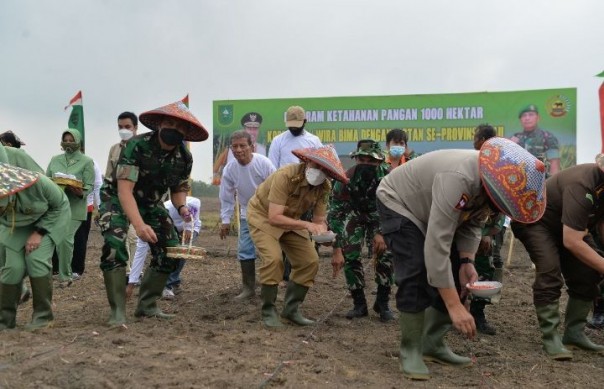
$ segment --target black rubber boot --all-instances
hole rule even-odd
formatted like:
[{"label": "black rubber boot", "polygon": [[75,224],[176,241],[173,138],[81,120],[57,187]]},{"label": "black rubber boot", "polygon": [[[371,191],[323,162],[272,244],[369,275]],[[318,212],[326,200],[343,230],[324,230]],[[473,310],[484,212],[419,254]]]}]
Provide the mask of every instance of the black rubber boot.
[{"label": "black rubber boot", "polygon": [[604,329],[604,298],[600,298],[594,302],[592,319],[588,322],[587,327],[595,329]]},{"label": "black rubber boot", "polygon": [[382,322],[387,322],[395,319],[394,315],[390,309],[388,304],[391,288],[383,285],[378,285],[376,300],[373,306],[373,310],[378,313]]},{"label": "black rubber boot", "polygon": [[314,321],[306,318],[299,312],[299,306],[304,300],[309,288],[298,284],[292,281],[290,281],[286,290],[284,302],[284,307],[281,316],[300,326],[306,326],[314,324]]},{"label": "black rubber boot", "polygon": [[353,304],[354,304],[353,308],[346,313],[346,318],[349,319],[364,317],[368,316],[368,310],[365,295],[363,289],[354,289],[356,290],[351,290],[351,294],[353,298]]},{"label": "black rubber boot", "polygon": [[16,315],[17,307],[21,292],[21,284],[10,285],[1,283],[0,286],[0,330],[11,329],[16,326]]},{"label": "black rubber boot", "polygon": [[272,285],[262,284],[261,289],[262,308],[261,309],[263,322],[266,327],[273,328],[283,327],[283,322],[282,324],[277,313],[275,304],[278,292],[278,285]]},{"label": "black rubber boot", "polygon": [[474,318],[476,326],[478,332],[487,335],[496,335],[496,329],[490,325],[487,321],[485,316],[484,311],[487,301],[483,299],[478,298],[474,298],[471,302],[470,307],[470,312]]},{"label": "black rubber boot", "polygon": [[234,298],[237,300],[243,300],[248,299],[255,296],[255,260],[246,260],[244,261],[240,261],[241,270],[242,274],[242,292]]},{"label": "black rubber boot", "polygon": [[50,273],[46,276],[36,278],[30,277],[30,281],[32,289],[32,294],[33,312],[31,322],[25,326],[26,330],[31,331],[44,328],[52,327],[54,318],[52,310],[52,305],[53,285],[52,276]]}]

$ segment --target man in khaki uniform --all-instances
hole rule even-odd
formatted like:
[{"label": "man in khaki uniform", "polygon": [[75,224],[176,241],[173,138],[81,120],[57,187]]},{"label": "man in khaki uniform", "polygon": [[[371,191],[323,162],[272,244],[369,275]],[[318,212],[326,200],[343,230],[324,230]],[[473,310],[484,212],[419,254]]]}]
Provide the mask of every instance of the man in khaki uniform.
[{"label": "man in khaki uniform", "polygon": [[472,365],[471,359],[455,354],[444,342],[444,337],[452,326],[471,339],[476,331],[474,320],[463,304],[466,283],[472,284],[478,278],[473,262],[481,237],[481,230],[489,214],[493,211],[503,212],[515,220],[526,223],[537,221],[545,210],[544,184],[545,180],[545,165],[527,151],[509,140],[502,138],[491,138],[484,143],[479,152],[474,150],[443,150],[432,152],[410,161],[395,169],[380,182],[377,192],[382,234],[393,256],[396,283],[398,287],[396,298],[401,330],[400,357],[401,370],[405,377],[418,380],[429,379],[429,371],[423,360],[461,367]]},{"label": "man in khaki uniform", "polygon": [[[308,234],[317,235],[327,231],[326,216],[327,197],[332,187],[326,177],[347,183],[349,181],[333,146],[326,146],[319,148],[308,148],[291,151],[304,162],[285,166],[268,177],[258,188],[255,194],[248,203],[247,216],[251,235],[261,260],[259,271],[261,288],[263,322],[268,327],[279,327],[283,325],[280,321],[275,306],[279,283],[282,279],[284,268],[282,257],[283,250],[292,264],[292,271],[284,300],[285,304],[281,316],[299,325],[309,325],[315,323],[300,314],[298,307],[304,300],[309,287],[313,285],[315,276],[318,270],[318,255]],[[304,221],[299,218],[309,210],[313,211],[313,221]]]}]

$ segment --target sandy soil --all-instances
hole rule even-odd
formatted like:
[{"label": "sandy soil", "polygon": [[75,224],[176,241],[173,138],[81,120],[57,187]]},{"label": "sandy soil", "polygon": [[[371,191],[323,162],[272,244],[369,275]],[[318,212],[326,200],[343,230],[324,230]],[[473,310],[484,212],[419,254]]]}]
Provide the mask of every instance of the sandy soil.
[{"label": "sandy soil", "polygon": [[[17,329],[0,333],[0,387],[5,388],[266,388],[271,387],[398,388],[409,387],[442,388],[465,387],[492,388],[528,387],[535,388],[601,388],[604,375],[604,358],[578,351],[571,362],[549,361],[541,350],[540,336],[531,300],[532,269],[522,245],[516,242],[511,264],[505,271],[503,298],[498,305],[487,307],[487,315],[498,330],[497,336],[480,336],[471,343],[451,331],[447,340],[456,352],[475,357],[476,362],[472,368],[456,369],[430,364],[433,379],[423,383],[406,380],[398,371],[398,352],[399,332],[397,323],[382,324],[372,311],[369,318],[350,321],[343,316],[352,304],[346,291],[343,276],[332,280],[329,251],[324,249],[319,275],[302,308],[306,315],[318,320],[316,326],[304,328],[288,325],[282,330],[269,331],[260,324],[260,299],[239,303],[231,299],[239,292],[240,274],[236,258],[236,237],[221,242],[212,225],[201,233],[200,245],[207,247],[210,255],[205,261],[188,262],[183,271],[183,293],[174,301],[160,301],[164,310],[178,314],[171,322],[152,319],[137,320],[133,316],[136,300],[128,302],[128,329],[111,329],[105,325],[109,311],[98,261],[102,239],[95,226],[91,232],[86,274],[69,288],[55,289],[55,324],[53,328],[33,333],[21,330],[31,316],[31,301],[18,310]],[[593,340],[604,344],[604,332],[586,330]],[[369,303],[374,301],[375,284],[368,288]],[[204,207],[216,209],[216,201],[204,200]],[[284,290],[280,290],[278,306],[282,305]],[[372,279],[372,272],[368,264],[368,279]]]}]

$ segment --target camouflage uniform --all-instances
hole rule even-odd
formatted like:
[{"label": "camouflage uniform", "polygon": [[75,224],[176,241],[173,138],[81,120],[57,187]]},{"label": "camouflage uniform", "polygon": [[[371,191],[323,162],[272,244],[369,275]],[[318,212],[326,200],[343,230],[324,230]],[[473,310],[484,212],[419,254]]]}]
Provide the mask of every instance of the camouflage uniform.
[{"label": "camouflage uniform", "polygon": [[99,223],[105,240],[101,256],[101,270],[106,271],[126,266],[128,259],[126,240],[129,223],[118,198],[117,181],[123,179],[135,182],[133,193],[143,221],[154,229],[158,239],[157,243],[150,245],[152,256],[150,267],[161,273],[170,273],[176,269],[177,261],[166,259],[166,247],[178,246],[179,242],[177,232],[161,199],[169,189],[172,193],[189,191],[188,177],[192,167],[192,156],[183,144],[170,151],[161,150],[158,138],[158,133],[154,131],[133,137],[127,144],[122,153],[113,179],[104,183],[101,192],[100,218]]},{"label": "camouflage uniform", "polygon": [[559,159],[560,157],[559,144],[557,139],[553,134],[548,131],[537,128],[531,131],[526,131],[515,133],[511,139],[528,151],[537,158],[546,164],[546,169],[547,175],[549,178],[549,161],[552,159]]},{"label": "camouflage uniform", "polygon": [[[344,272],[349,290],[361,289],[365,287],[363,266],[360,258],[362,246],[365,239],[372,240],[375,235],[379,233],[379,216],[376,205],[376,190],[380,180],[388,173],[389,167],[383,163],[377,166],[365,165],[355,165],[346,172],[351,181],[346,185],[339,182],[335,183],[330,200],[330,210],[328,216],[329,228],[338,235],[333,248],[341,248],[345,259]],[[386,252],[377,258],[375,265],[375,281],[378,285],[389,286],[393,285],[393,265],[390,253]],[[365,175],[363,169],[375,169],[376,174]]]}]

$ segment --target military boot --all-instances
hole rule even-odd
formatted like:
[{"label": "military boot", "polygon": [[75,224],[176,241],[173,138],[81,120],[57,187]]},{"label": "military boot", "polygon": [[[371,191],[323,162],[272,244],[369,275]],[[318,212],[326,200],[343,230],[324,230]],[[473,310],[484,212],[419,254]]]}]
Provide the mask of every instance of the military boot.
[{"label": "military boot", "polygon": [[399,317],[399,322],[401,333],[401,337],[399,357],[400,369],[404,376],[413,380],[426,380],[430,378],[429,370],[425,364],[422,356],[423,332],[425,312],[424,311],[417,313],[408,313],[402,312]]},{"label": "military boot", "polygon": [[351,293],[353,300],[353,304],[354,304],[353,308],[346,313],[346,318],[350,319],[368,316],[368,310],[364,291],[361,287],[361,289],[355,289],[351,291]]},{"label": "military boot", "polygon": [[484,311],[487,302],[485,299],[477,298],[473,298],[470,305],[470,312],[474,318],[476,325],[477,331],[484,334],[489,335],[496,335],[496,329],[489,324],[486,319]]},{"label": "military boot", "polygon": [[110,318],[108,324],[113,327],[116,326],[120,326],[126,323],[126,286],[124,283],[124,278],[126,278],[126,271],[125,267],[119,267],[103,272],[103,273],[107,296],[111,311]]},{"label": "military boot", "polygon": [[588,322],[587,326],[594,329],[604,329],[604,298],[601,298],[594,302],[592,321]]},{"label": "military boot", "polygon": [[243,261],[238,261],[240,262],[242,277],[242,292],[234,298],[237,300],[244,300],[255,296],[255,260],[247,260]]},{"label": "military boot", "polygon": [[53,323],[54,317],[52,310],[52,304],[53,286],[51,272],[47,276],[39,277],[38,278],[30,277],[30,282],[32,290],[32,296],[33,312],[31,322],[25,326],[25,329],[30,331],[44,328],[51,327]]},{"label": "military boot", "polygon": [[543,349],[551,359],[562,361],[572,359],[572,352],[565,348],[562,342],[558,329],[560,323],[559,304],[557,302],[541,306],[536,306],[536,311],[539,324],[542,335]]},{"label": "military boot", "polygon": [[157,305],[157,301],[162,295],[163,290],[166,284],[169,273],[161,273],[154,269],[148,269],[145,273],[140,288],[138,305],[134,315],[137,317],[154,317],[168,320],[174,318],[175,315],[163,313]]},{"label": "military boot", "polygon": [[394,319],[394,315],[388,306],[391,289],[389,286],[378,285],[377,293],[375,302],[373,306],[373,310],[378,313],[382,322],[387,322]]},{"label": "military boot", "polygon": [[12,285],[0,283],[0,330],[11,329],[16,326],[16,317],[17,307],[21,292],[21,284]]},{"label": "military boot", "polygon": [[444,339],[447,333],[452,328],[452,322],[448,313],[443,313],[431,307],[425,310],[423,341],[423,354],[424,360],[441,364],[459,367],[466,367],[471,366],[472,362],[470,358],[464,357],[456,354],[445,344]]},{"label": "military boot", "polygon": [[304,300],[309,288],[298,284],[290,280],[287,287],[284,302],[284,307],[281,316],[300,326],[306,326],[314,324],[315,322],[304,317],[302,315],[299,310],[299,306]]},{"label": "military boot", "polygon": [[592,303],[591,301],[585,301],[570,297],[569,298],[566,311],[565,330],[562,342],[565,346],[577,348],[598,353],[604,355],[604,346],[593,343],[585,334],[584,331],[587,321],[587,315],[591,309]]},{"label": "military boot", "polygon": [[262,319],[265,326],[270,328],[283,327],[278,315],[275,304],[278,292],[278,285],[270,285],[262,284],[261,288],[262,310]]}]

